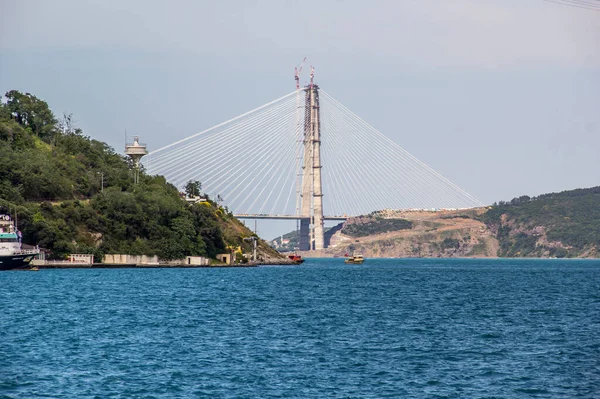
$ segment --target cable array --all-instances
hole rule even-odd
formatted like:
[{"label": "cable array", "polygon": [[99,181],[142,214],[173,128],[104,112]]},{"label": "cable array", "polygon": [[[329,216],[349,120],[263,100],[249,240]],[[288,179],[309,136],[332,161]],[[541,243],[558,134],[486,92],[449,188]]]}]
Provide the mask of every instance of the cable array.
[{"label": "cable array", "polygon": [[391,209],[463,208],[483,205],[479,201],[439,174],[349,110],[325,91],[321,90],[322,149],[323,167],[324,206],[327,214],[339,214],[348,213],[354,215],[369,213],[374,210]]},{"label": "cable array", "polygon": [[568,6],[573,7],[591,10],[600,11],[600,1],[596,0],[544,0],[544,1]]},{"label": "cable array", "polygon": [[[305,91],[300,89],[230,120],[152,152],[143,161],[148,174],[161,174],[181,190],[189,180],[201,180],[203,190],[213,198],[220,195],[230,210],[237,214],[294,215],[299,213],[300,191],[298,186],[301,181],[305,119]],[[325,216],[358,215],[384,209],[464,208],[482,205],[479,201],[424,164],[349,110],[327,93],[320,89],[320,111],[321,117],[323,200]]]}]

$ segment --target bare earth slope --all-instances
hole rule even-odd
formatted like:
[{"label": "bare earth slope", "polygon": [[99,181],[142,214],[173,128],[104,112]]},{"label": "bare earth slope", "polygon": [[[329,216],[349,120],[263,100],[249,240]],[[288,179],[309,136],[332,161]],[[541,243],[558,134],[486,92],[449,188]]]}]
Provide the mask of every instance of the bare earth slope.
[{"label": "bare earth slope", "polygon": [[[354,230],[345,227],[355,224],[367,224],[371,221],[358,218],[349,219],[343,229],[334,234],[329,248],[321,251],[314,251],[310,253],[311,257],[320,256],[324,257],[341,256],[354,253],[360,253],[366,257],[496,257],[499,246],[498,241],[484,223],[473,219],[474,216],[484,213],[487,208],[479,208],[467,210],[441,211],[410,211],[377,215],[377,220],[388,219],[404,219],[412,222],[412,227],[407,229],[383,232],[366,236],[343,234],[349,230]],[[376,220],[372,217],[371,224]]]}]

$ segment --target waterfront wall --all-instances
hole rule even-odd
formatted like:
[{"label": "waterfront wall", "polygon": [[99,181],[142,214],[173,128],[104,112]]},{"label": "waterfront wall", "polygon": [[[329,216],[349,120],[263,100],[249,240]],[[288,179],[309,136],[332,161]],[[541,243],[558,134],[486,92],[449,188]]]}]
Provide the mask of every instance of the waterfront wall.
[{"label": "waterfront wall", "polygon": [[103,264],[120,265],[138,265],[142,266],[147,265],[160,265],[158,264],[170,265],[208,266],[210,262],[209,258],[198,256],[188,256],[184,259],[179,259],[165,262],[164,260],[160,262],[157,256],[136,255],[120,254],[108,254],[104,256]]},{"label": "waterfront wall", "polygon": [[135,255],[121,254],[108,254],[104,256],[103,263],[108,264],[113,264],[117,265],[122,264],[149,265],[159,265],[158,256]]}]

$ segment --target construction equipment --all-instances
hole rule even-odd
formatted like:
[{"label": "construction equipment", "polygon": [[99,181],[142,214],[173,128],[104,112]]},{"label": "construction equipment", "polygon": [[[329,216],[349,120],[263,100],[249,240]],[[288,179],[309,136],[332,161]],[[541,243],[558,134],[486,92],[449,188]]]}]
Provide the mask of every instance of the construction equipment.
[{"label": "construction equipment", "polygon": [[299,77],[303,67],[305,60],[306,62],[306,57],[304,57],[301,63],[298,64],[295,68],[295,76],[294,76],[296,83],[296,89],[298,90],[300,87],[300,81]]}]

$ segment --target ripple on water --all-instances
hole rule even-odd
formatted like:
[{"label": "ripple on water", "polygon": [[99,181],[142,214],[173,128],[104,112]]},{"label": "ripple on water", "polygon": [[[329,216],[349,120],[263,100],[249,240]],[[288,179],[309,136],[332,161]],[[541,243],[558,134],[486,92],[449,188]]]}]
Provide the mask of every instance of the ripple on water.
[{"label": "ripple on water", "polygon": [[340,398],[427,397],[451,398],[594,397],[600,395],[600,295],[600,262],[497,260],[370,260],[363,265],[349,268],[335,260],[309,260],[299,267],[238,269],[43,270],[38,273],[0,273],[0,296],[3,312],[0,318],[0,397],[13,398],[128,398],[132,397],[291,398],[324,397]]}]

